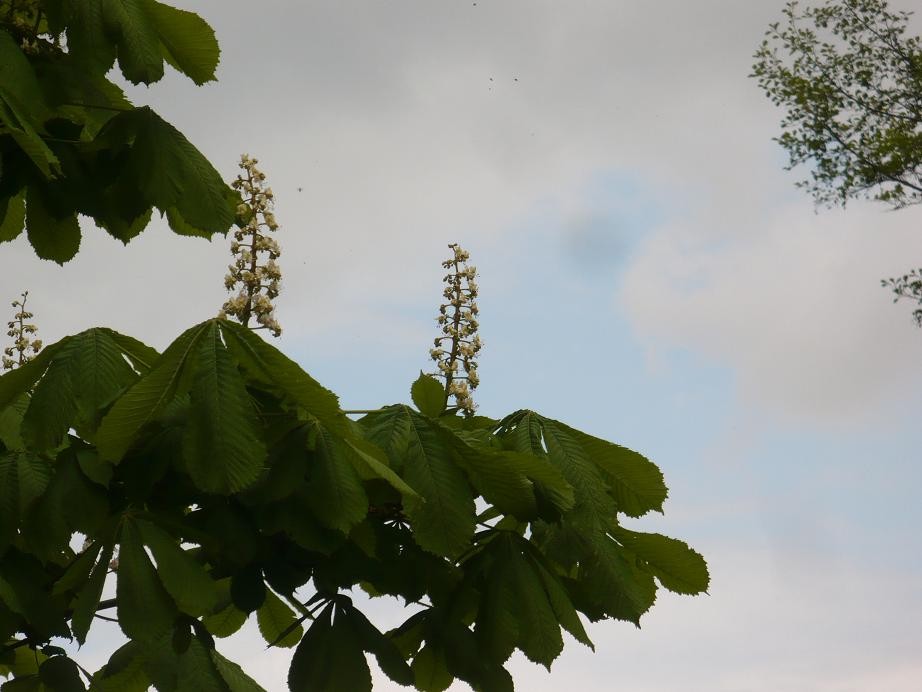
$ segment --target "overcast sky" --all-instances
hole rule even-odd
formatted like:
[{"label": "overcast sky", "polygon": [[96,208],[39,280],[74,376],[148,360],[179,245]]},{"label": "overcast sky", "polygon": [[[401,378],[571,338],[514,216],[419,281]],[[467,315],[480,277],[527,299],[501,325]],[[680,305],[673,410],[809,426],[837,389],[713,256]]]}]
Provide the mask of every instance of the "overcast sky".
[{"label": "overcast sky", "polygon": [[[512,665],[520,690],[757,691],[918,691],[922,675],[921,425],[922,332],[912,324],[909,304],[893,305],[879,279],[922,265],[922,215],[917,207],[893,214],[869,203],[818,213],[798,189],[775,137],[780,115],[746,75],[766,24],[781,17],[782,0],[568,0],[233,2],[176,0],[211,21],[223,48],[218,82],[200,89],[172,74],[160,85],[131,91],[136,103],[150,103],[200,147],[230,181],[242,151],[257,156],[276,195],[284,289],[276,312],[285,332],[278,345],[355,409],[403,401],[433,339],[446,244],[460,241],[480,270],[482,324],[480,411],[496,417],[525,406],[633,448],[660,464],[671,490],[665,514],[630,524],[685,539],[708,558],[713,579],[709,597],[674,597],[664,592],[639,629],[615,621],[589,627],[596,653],[571,640],[550,674],[518,657]],[[101,323],[163,347],[187,326],[214,315],[223,300],[227,242],[181,239],[156,222],[127,248],[88,226],[79,257],[63,268],[36,259],[23,239],[1,249],[0,291],[11,299],[26,288],[45,341]],[[265,652],[254,626],[221,646],[272,692],[283,690],[290,651]],[[382,626],[401,621],[394,605],[374,603],[370,611]],[[77,658],[99,665],[111,649],[86,647]]]}]

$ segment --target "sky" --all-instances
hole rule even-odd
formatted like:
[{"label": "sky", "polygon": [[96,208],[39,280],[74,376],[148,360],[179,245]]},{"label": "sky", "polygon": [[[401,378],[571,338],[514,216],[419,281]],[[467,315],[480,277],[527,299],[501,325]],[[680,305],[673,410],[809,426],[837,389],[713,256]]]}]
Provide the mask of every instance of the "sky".
[{"label": "sky", "polygon": [[[217,82],[199,88],[174,73],[155,86],[129,90],[136,104],[150,104],[188,136],[230,181],[242,152],[256,156],[275,193],[284,286],[276,311],[285,332],[276,344],[354,409],[407,401],[409,385],[428,361],[448,243],[461,242],[478,268],[481,299],[480,412],[496,417],[526,407],[646,454],[662,468],[671,492],[663,514],[630,521],[630,527],[683,538],[707,558],[713,578],[708,596],[680,597],[663,592],[641,625],[613,622],[589,625],[596,653],[570,639],[550,673],[518,656],[510,663],[519,690],[760,692],[918,690],[922,684],[922,522],[919,407],[922,402],[922,332],[911,321],[909,304],[894,305],[879,281],[922,264],[921,209],[892,212],[872,203],[852,202],[846,210],[817,209],[794,185],[804,171],[784,171],[785,154],[774,141],[781,116],[747,75],[767,23],[781,18],[782,0],[570,0],[413,0],[255,3],[176,0],[212,23],[223,48]],[[106,325],[162,348],[190,325],[214,315],[225,297],[223,278],[230,257],[227,241],[179,238],[158,221],[126,247],[87,224],[79,256],[63,267],[37,259],[23,238],[0,249],[0,293],[12,299],[24,289],[45,343],[92,326]],[[266,651],[254,625],[218,646],[272,692],[284,690],[290,650]],[[115,634],[101,626],[101,644],[84,646],[77,659],[91,666],[106,661]],[[371,602],[368,611],[381,627],[402,621],[395,603]],[[375,690],[402,689],[377,676]]]}]

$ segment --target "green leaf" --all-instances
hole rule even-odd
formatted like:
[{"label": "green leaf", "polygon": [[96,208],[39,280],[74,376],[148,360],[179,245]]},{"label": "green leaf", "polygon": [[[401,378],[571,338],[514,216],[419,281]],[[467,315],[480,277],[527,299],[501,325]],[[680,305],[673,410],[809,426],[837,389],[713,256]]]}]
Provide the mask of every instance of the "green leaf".
[{"label": "green leaf", "polygon": [[292,658],[288,679],[289,689],[293,692],[338,692],[345,690],[352,692],[371,692],[371,675],[363,652],[349,619],[338,612],[334,622],[332,602],[321,611],[299,644]]},{"label": "green leaf", "polygon": [[606,536],[594,543],[595,552],[592,559],[588,560],[581,567],[579,581],[589,599],[602,607],[608,616],[634,623],[638,628],[640,618],[655,603],[656,587],[652,574],[636,566],[631,554],[618,546]]},{"label": "green leaf", "polygon": [[183,440],[183,455],[190,475],[197,486],[207,492],[226,494],[237,492],[251,485],[262,473],[266,456],[266,449],[256,422],[256,413],[242,378],[221,341],[216,322],[211,321],[201,338],[194,360],[194,379],[191,392],[190,418]]},{"label": "green leaf", "polygon": [[75,662],[66,656],[53,656],[42,663],[39,668],[39,678],[45,687],[51,692],[82,692],[86,690],[80,676],[79,670]]},{"label": "green leaf", "polygon": [[21,192],[16,195],[8,199],[4,215],[0,224],[0,242],[8,242],[13,240],[19,236],[25,227],[25,193]]},{"label": "green leaf", "polygon": [[74,602],[71,629],[80,646],[84,644],[101,598],[102,593],[112,556],[112,548],[107,546],[82,588],[78,593]]},{"label": "green leaf", "polygon": [[79,249],[81,233],[76,214],[72,213],[60,217],[49,211],[41,193],[31,186],[27,191],[26,204],[27,213],[26,220],[26,229],[30,243],[39,257],[43,259],[48,259],[62,265],[74,257]]},{"label": "green leaf", "polygon": [[0,443],[8,450],[18,451],[23,449],[23,441],[21,435],[21,428],[22,420],[30,399],[28,395],[22,394],[8,406],[0,408]]},{"label": "green leaf", "polygon": [[124,219],[117,217],[113,217],[103,220],[97,217],[96,221],[98,225],[102,226],[110,235],[125,244],[137,236],[149,225],[152,214],[152,209],[148,208],[132,220]]},{"label": "green leaf", "polygon": [[144,670],[143,646],[137,642],[129,641],[114,652],[104,666],[94,674],[91,686],[91,692],[148,692],[151,682]]},{"label": "green leaf", "polygon": [[549,424],[558,431],[565,431],[580,445],[587,455],[606,474],[617,504],[618,511],[633,517],[639,517],[652,510],[662,512],[663,503],[669,494],[662,473],[658,467],[640,454],[628,449],[570,428],[556,421],[543,419],[545,426]]},{"label": "green leaf", "polygon": [[70,2],[71,17],[66,29],[66,34],[68,51],[84,69],[96,74],[105,75],[114,63],[117,51],[115,42],[110,39],[104,26],[103,15],[104,0],[87,0],[83,2]]},{"label": "green leaf", "polygon": [[222,319],[220,325],[228,349],[250,377],[279,391],[319,420],[328,431],[348,438],[351,434],[350,422],[341,411],[336,395],[316,382],[293,361],[244,326]]},{"label": "green leaf", "polygon": [[148,14],[151,0],[102,0],[103,8],[103,21],[109,35],[114,38],[118,48],[118,62],[124,77],[135,84],[143,83],[148,85],[161,79],[163,75],[163,57],[160,51],[160,43],[156,32]]},{"label": "green leaf", "polygon": [[412,685],[414,681],[414,674],[394,642],[382,633],[357,609],[353,607],[343,610],[343,615],[349,619],[352,628],[361,642],[363,650],[373,654],[376,659],[381,670],[392,680],[402,685]]},{"label": "green leaf", "polygon": [[37,499],[44,493],[50,482],[53,470],[50,463],[45,459],[30,452],[9,452],[0,456],[0,517],[3,521],[2,528],[14,530],[19,518],[23,517]]},{"label": "green leaf", "polygon": [[529,544],[530,552],[529,557],[532,562],[544,588],[548,601],[560,625],[565,629],[578,641],[584,644],[594,651],[595,647],[586,632],[571,599],[559,579],[552,571],[540,553]]},{"label": "green leaf", "polygon": [[[117,400],[103,420],[97,432],[97,446],[102,457],[116,463],[121,460],[140,430],[180,393],[180,379],[190,354],[202,336],[208,329],[209,323],[205,322],[187,330],[173,342],[156,362],[150,371]],[[0,398],[3,390],[0,383]]]},{"label": "green leaf", "polygon": [[604,476],[571,433],[570,429],[543,418],[539,418],[548,452],[548,458],[562,473],[574,490],[575,496],[575,505],[568,517],[580,530],[592,533],[602,532],[616,515],[616,507],[614,501],[606,491],[607,487]]},{"label": "green leaf", "polygon": [[445,387],[436,379],[420,372],[420,376],[413,384],[411,388],[411,397],[418,410],[423,414],[431,418],[437,418],[444,412],[447,401]]},{"label": "green leaf", "polygon": [[103,329],[117,345],[120,350],[131,362],[135,370],[139,373],[143,374],[149,371],[160,355],[155,349],[132,337],[124,335],[108,329]]},{"label": "green leaf", "polygon": [[213,636],[221,638],[229,637],[240,629],[248,619],[249,614],[240,610],[233,604],[230,593],[230,579],[226,578],[217,582],[218,589],[222,596],[221,603],[226,604],[214,613],[202,618],[202,623]]},{"label": "green leaf", "polygon": [[266,692],[263,688],[245,673],[240,666],[224,657],[214,649],[210,653],[213,662],[217,670],[226,684],[230,692]]},{"label": "green leaf", "polygon": [[352,453],[346,455],[359,475],[364,480],[370,480],[374,478],[379,478],[384,480],[400,493],[405,499],[411,497],[419,499],[419,495],[388,466],[387,457],[374,445],[361,439],[344,439],[343,443]]},{"label": "green leaf", "polygon": [[52,359],[61,347],[60,342],[47,346],[41,351],[29,362],[0,376],[0,408],[8,406],[12,401],[29,392],[33,385],[43,374],[47,369]]},{"label": "green leaf", "polygon": [[56,596],[79,590],[85,585],[96,562],[103,544],[94,541],[73,559],[64,572],[55,582],[51,593]]},{"label": "green leaf", "polygon": [[172,208],[191,226],[212,233],[224,233],[234,221],[233,210],[228,203],[230,192],[219,174],[202,154],[181,133],[147,107],[116,116],[109,124],[116,129],[121,124],[113,122],[123,117],[130,120],[126,124],[133,133],[134,139],[128,173],[138,186],[147,201],[162,211]]},{"label": "green leaf", "polygon": [[5,29],[0,29],[0,87],[17,95],[33,114],[39,117],[44,116],[47,109],[37,77],[30,61],[23,52],[18,43]]},{"label": "green leaf", "polygon": [[448,670],[444,652],[441,648],[428,642],[414,657],[411,667],[415,677],[415,687],[422,692],[444,692],[454,680],[454,676]]},{"label": "green leaf", "polygon": [[195,616],[210,614],[218,604],[220,595],[216,584],[201,565],[179,546],[178,541],[161,529],[149,522],[138,520],[137,525],[144,542],[150,549],[157,564],[157,571],[164,586],[182,612]]},{"label": "green leaf", "polygon": [[307,476],[308,492],[312,500],[310,509],[324,525],[347,534],[352,527],[364,519],[368,509],[368,500],[358,475],[347,459],[346,449],[342,442],[318,424],[315,450],[311,454]]},{"label": "green leaf", "polygon": [[167,61],[175,68],[190,77],[198,86],[215,79],[215,71],[219,60],[220,50],[212,28],[198,15],[154,1],[148,5],[149,15],[158,33]]},{"label": "green leaf", "polygon": [[113,332],[105,329],[91,329],[63,339],[47,371],[36,387],[22,425],[23,438],[35,449],[49,449],[57,447],[72,426],[77,427],[84,436],[95,431],[103,410],[130,384],[137,379],[137,375],[124,359],[121,349],[112,337]]},{"label": "green leaf", "polygon": [[160,580],[144,549],[140,533],[134,521],[127,521],[122,525],[116,593],[119,624],[125,635],[132,639],[148,642],[171,634],[177,609]]},{"label": "green leaf", "polygon": [[21,433],[25,442],[30,448],[41,451],[51,450],[60,446],[76,417],[78,408],[71,364],[73,352],[73,341],[67,338],[62,342],[62,347],[52,360],[47,370],[35,388],[21,426]]},{"label": "green leaf", "polygon": [[[299,625],[295,626],[298,619],[295,613],[271,590],[266,589],[265,600],[257,611],[257,621],[260,632],[268,645],[289,648],[295,646],[300,640],[303,634],[303,628]],[[287,631],[289,632],[282,636]]]},{"label": "green leaf", "polygon": [[709,575],[707,565],[703,557],[681,541],[658,534],[638,533],[619,527],[613,530],[614,537],[623,545],[647,563],[648,567],[664,587],[678,594],[695,595],[706,591],[709,584]]},{"label": "green leaf", "polygon": [[198,237],[208,239],[212,238],[213,232],[207,231],[194,227],[186,221],[175,207],[171,207],[165,210],[165,214],[169,227],[178,235],[190,237]]},{"label": "green leaf", "polygon": [[48,146],[37,130],[39,123],[17,97],[16,93],[0,86],[0,121],[10,136],[39,170],[44,179],[49,180],[57,177],[60,173],[60,161],[54,153]]},{"label": "green leaf", "polygon": [[526,561],[519,551],[515,549],[511,563],[511,572],[512,590],[515,600],[519,625],[519,637],[518,646],[529,659],[544,666],[549,670],[552,662],[562,651],[563,643],[557,618],[550,605],[542,582],[530,563]]},{"label": "green leaf", "polygon": [[454,558],[461,554],[469,545],[474,532],[475,518],[473,493],[462,471],[452,460],[452,452],[445,444],[440,429],[425,418],[405,407],[399,407],[394,414],[409,418],[409,439],[403,477],[423,500],[407,499],[405,507],[417,541],[421,547],[443,557]]}]

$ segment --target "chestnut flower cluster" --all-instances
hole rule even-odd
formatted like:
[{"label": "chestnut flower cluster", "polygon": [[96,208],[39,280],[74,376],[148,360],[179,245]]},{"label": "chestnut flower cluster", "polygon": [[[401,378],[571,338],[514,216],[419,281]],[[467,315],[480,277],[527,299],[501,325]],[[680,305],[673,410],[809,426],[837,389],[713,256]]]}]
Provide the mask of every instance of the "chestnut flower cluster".
[{"label": "chestnut flower cluster", "polygon": [[239,165],[242,171],[231,185],[240,193],[243,201],[237,208],[237,227],[234,231],[231,246],[231,254],[236,258],[225,278],[225,288],[236,293],[224,303],[219,313],[220,318],[233,317],[249,328],[252,319],[257,323],[252,329],[267,329],[276,337],[281,334],[281,328],[275,317],[272,300],[279,296],[281,272],[277,262],[280,255],[279,244],[267,233],[276,231],[278,227],[273,211],[274,197],[271,188],[265,185],[265,174],[256,167],[258,160],[243,153]]},{"label": "chestnut flower cluster", "polygon": [[445,301],[440,307],[437,321],[441,328],[442,335],[434,339],[434,348],[430,349],[430,356],[436,363],[438,371],[435,375],[444,378],[446,394],[454,397],[457,407],[466,415],[473,415],[476,407],[472,398],[472,391],[479,385],[476,358],[482,347],[482,342],[477,332],[479,324],[477,318],[479,311],[476,301],[478,290],[475,280],[477,267],[467,264],[469,253],[456,244],[450,244],[453,255],[441,265],[450,271],[444,278],[445,286],[443,293]]},{"label": "chestnut flower cluster", "polygon": [[32,312],[27,311],[26,306],[28,291],[21,293],[20,299],[12,302],[12,308],[19,308],[14,314],[12,320],[8,322],[8,336],[14,340],[12,346],[4,348],[2,359],[3,370],[11,370],[28,362],[42,349],[42,340],[33,338],[38,328],[33,324],[25,322],[34,316]]}]

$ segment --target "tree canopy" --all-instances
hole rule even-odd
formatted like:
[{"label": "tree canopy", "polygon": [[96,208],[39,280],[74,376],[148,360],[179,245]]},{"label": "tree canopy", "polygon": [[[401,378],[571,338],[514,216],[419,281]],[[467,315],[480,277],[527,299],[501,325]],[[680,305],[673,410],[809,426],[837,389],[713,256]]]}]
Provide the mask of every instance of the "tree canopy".
[{"label": "tree canopy", "polygon": [[[94,327],[46,346],[0,377],[0,670],[3,692],[54,691],[210,690],[248,692],[261,689],[239,666],[221,655],[215,641],[239,630],[252,615],[268,645],[293,649],[288,680],[291,690],[370,690],[369,654],[391,680],[435,692],[459,678],[479,690],[512,690],[506,663],[515,649],[548,668],[563,648],[563,632],[592,647],[582,619],[639,623],[661,587],[686,595],[704,592],[710,580],[704,559],[680,540],[627,528],[623,520],[661,511],[668,492],[661,471],[642,455],[527,409],[496,418],[475,414],[458,388],[423,374],[410,386],[411,403],[392,404],[350,419],[334,394],[249,328],[218,316],[185,330],[162,352],[105,327]],[[200,84],[213,78],[219,52],[212,30],[200,17],[153,0],[7,0],[0,3],[0,210],[3,241],[25,232],[39,257],[65,263],[79,250],[81,214],[126,243],[142,231],[157,208],[179,235],[204,235],[248,228],[253,210],[184,136],[147,106],[132,106],[106,76],[114,63],[132,83],[156,83],[167,63]],[[84,670],[62,644],[87,642],[97,618],[114,618],[127,639],[98,671]],[[362,612],[358,592],[401,599],[408,617],[397,629],[382,633]],[[457,337],[452,348],[470,378],[473,353],[464,355]]]},{"label": "tree canopy", "polygon": [[919,37],[906,35],[910,14],[890,9],[886,0],[829,0],[820,6],[805,6],[793,0],[784,7],[784,21],[771,25],[757,53],[752,73],[771,101],[785,109],[778,140],[790,156],[789,168],[806,164],[810,177],[798,183],[821,204],[844,205],[851,198],[872,198],[898,208],[922,202],[922,49]]}]

